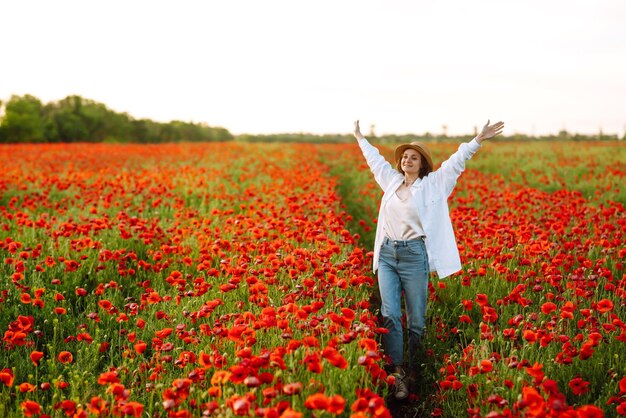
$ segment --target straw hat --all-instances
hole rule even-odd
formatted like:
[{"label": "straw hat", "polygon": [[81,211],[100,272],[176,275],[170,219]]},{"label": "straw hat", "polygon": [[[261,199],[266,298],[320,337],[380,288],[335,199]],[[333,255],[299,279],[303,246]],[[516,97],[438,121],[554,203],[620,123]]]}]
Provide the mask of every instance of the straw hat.
[{"label": "straw hat", "polygon": [[418,142],[410,142],[412,143],[399,145],[396,149],[394,154],[397,165],[397,169],[402,172],[401,167],[401,160],[404,152],[408,149],[412,149],[416,151],[422,155],[427,162],[429,166],[429,170],[427,171],[432,171],[434,167],[431,155],[429,150],[424,143]]}]

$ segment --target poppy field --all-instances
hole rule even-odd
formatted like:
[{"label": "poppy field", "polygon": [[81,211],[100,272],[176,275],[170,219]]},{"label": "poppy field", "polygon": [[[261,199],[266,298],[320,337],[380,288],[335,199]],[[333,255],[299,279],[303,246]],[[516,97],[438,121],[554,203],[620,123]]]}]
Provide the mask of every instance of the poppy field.
[{"label": "poppy field", "polygon": [[[464,269],[449,279],[431,279],[427,328],[417,389],[401,406],[390,401],[391,378],[385,374],[375,277],[371,272],[372,241],[380,194],[356,144],[299,144],[192,143],[147,145],[125,144],[29,144],[0,146],[0,331],[0,416],[137,417],[252,416],[266,417],[511,416],[626,416],[626,277],[624,273],[626,216],[625,147],[617,142],[519,144],[493,141],[471,159],[449,203]],[[434,161],[442,162],[458,145],[432,144]],[[380,147],[391,156],[392,145]]]}]

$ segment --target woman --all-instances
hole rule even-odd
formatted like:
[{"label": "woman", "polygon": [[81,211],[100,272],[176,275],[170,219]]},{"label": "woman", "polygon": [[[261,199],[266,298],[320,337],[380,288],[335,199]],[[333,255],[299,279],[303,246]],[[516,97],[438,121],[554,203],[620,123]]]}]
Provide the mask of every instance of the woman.
[{"label": "woman", "polygon": [[398,146],[395,151],[395,168],[382,157],[378,150],[361,135],[358,119],[355,123],[354,134],[376,181],[384,192],[380,206],[375,239],[373,270],[378,272],[378,281],[381,299],[381,311],[384,326],[389,332],[383,336],[384,348],[391,360],[391,371],[395,378],[395,397],[402,400],[409,395],[404,367],[404,350],[401,305],[401,296],[404,291],[407,316],[409,368],[414,379],[417,351],[424,331],[427,302],[429,273],[435,270],[441,279],[461,270],[461,264],[449,212],[447,201],[465,167],[465,163],[480,147],[482,142],[492,138],[501,133],[504,126],[503,121],[492,125],[487,122],[480,133],[470,142],[461,144],[456,152],[435,171],[430,152],[424,143],[414,142]]}]

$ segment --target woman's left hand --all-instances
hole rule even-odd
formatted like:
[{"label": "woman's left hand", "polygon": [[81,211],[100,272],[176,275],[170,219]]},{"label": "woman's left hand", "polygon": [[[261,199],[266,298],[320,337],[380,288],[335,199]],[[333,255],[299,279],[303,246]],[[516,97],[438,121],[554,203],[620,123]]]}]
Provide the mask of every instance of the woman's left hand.
[{"label": "woman's left hand", "polygon": [[354,135],[357,140],[364,138],[360,131],[359,120],[356,120],[354,123]]},{"label": "woman's left hand", "polygon": [[490,139],[502,133],[504,126],[504,122],[500,121],[490,126],[490,121],[488,120],[477,137],[476,136],[476,140],[479,144],[484,140]]}]

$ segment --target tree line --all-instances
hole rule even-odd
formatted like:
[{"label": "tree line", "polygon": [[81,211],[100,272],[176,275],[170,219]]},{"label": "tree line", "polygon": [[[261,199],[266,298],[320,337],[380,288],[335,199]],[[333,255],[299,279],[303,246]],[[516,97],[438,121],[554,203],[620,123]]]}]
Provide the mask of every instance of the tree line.
[{"label": "tree line", "polygon": [[[176,121],[165,123],[156,122],[149,119],[135,119],[126,113],[119,113],[107,108],[104,104],[75,95],[69,96],[61,100],[44,104],[37,98],[31,95],[14,95],[4,104],[0,100],[0,143],[15,142],[124,142],[151,143],[187,141],[224,141],[235,140],[243,142],[291,142],[324,143],[350,142],[354,139],[350,133],[336,134],[285,133],[256,135],[244,134],[234,137],[227,129],[220,127],[211,127],[203,123]],[[615,134],[607,134],[599,131],[597,135],[583,135],[562,130],[556,135],[530,136],[523,134],[502,135],[501,140],[529,141],[527,140],[550,141],[626,140],[626,133],[623,138]],[[467,141],[474,135],[449,136],[445,134],[430,134],[432,133],[376,136],[373,132],[367,138],[380,143],[396,143],[417,141]]]},{"label": "tree line", "polygon": [[127,142],[150,143],[186,141],[227,141],[233,139],[233,135],[225,128],[208,126],[203,123],[176,121],[162,123],[147,119],[136,119],[125,113],[119,113],[107,108],[104,104],[75,95],[69,96],[61,100],[44,104],[37,98],[29,94],[21,96],[14,95],[5,103],[0,103],[0,143],[41,142]]}]

